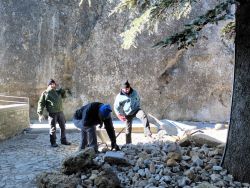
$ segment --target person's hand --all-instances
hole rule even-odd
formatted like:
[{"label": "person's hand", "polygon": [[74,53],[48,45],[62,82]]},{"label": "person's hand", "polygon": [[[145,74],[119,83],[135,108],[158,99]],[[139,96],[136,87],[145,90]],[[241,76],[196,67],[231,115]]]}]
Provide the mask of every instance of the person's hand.
[{"label": "person's hand", "polygon": [[125,122],[126,121],[126,117],[120,114],[117,114],[117,116],[121,121]]},{"label": "person's hand", "polygon": [[41,122],[45,119],[43,115],[39,115],[39,119],[38,117],[39,122]]},{"label": "person's hand", "polygon": [[72,94],[71,90],[67,88],[67,89],[64,90],[66,91],[68,95],[72,96]]}]

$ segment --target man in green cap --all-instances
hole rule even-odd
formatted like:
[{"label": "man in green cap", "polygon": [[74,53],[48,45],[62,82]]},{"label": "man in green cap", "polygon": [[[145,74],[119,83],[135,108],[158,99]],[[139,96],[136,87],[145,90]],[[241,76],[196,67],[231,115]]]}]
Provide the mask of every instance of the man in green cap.
[{"label": "man in green cap", "polygon": [[61,144],[66,145],[70,145],[71,143],[67,141],[65,131],[65,121],[66,123],[65,117],[63,111],[62,102],[62,98],[66,98],[66,93],[64,89],[60,88],[61,89],[57,89],[57,85],[55,81],[51,78],[48,82],[48,86],[46,90],[42,93],[38,102],[37,114],[38,114],[40,123],[44,118],[43,114],[43,110],[46,106],[46,108],[49,114],[48,121],[50,125],[50,142],[52,147],[58,147],[58,145],[56,142],[56,123],[58,122],[59,126],[61,130]]}]

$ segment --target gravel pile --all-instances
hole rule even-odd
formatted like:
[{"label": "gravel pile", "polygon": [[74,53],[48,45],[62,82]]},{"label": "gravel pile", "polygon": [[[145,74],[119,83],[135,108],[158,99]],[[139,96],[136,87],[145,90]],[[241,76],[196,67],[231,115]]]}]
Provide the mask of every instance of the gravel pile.
[{"label": "gravel pile", "polygon": [[[78,188],[87,187],[122,187],[126,188],[131,187],[137,187],[150,188],[159,187],[163,188],[168,187],[180,187],[187,188],[192,187],[203,188],[226,187],[250,187],[250,185],[246,183],[242,183],[234,180],[233,176],[220,166],[225,145],[216,142],[212,143],[210,139],[210,144],[200,144],[207,141],[205,140],[199,140],[195,142],[190,138],[188,143],[186,138],[185,142],[170,142],[167,136],[161,135],[149,142],[145,143],[130,144],[122,146],[121,151],[117,152],[111,151],[104,151],[95,155],[91,160],[92,164],[85,167],[81,167],[73,176],[78,180],[71,184]],[[49,179],[45,181],[40,179],[40,182],[48,183]],[[211,147],[211,143],[216,146]],[[79,162],[79,159],[75,160]]]}]

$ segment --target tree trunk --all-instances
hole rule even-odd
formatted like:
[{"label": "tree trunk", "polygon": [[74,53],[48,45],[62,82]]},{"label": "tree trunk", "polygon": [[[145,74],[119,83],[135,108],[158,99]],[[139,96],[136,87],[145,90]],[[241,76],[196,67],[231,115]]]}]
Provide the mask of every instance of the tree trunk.
[{"label": "tree trunk", "polygon": [[230,124],[228,134],[227,143],[224,155],[224,159],[222,162],[222,166],[227,169],[229,173],[233,175],[235,179],[242,182],[246,182],[250,183],[250,85],[250,19],[250,0],[245,0],[238,4],[236,10],[236,28],[235,51],[235,60],[234,81],[232,103],[231,111]]}]

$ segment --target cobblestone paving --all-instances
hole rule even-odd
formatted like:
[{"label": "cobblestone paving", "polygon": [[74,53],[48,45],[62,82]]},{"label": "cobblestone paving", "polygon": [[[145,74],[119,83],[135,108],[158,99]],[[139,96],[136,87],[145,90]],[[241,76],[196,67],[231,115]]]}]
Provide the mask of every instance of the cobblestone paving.
[{"label": "cobblestone paving", "polygon": [[79,139],[80,133],[73,133],[67,134],[68,139],[73,144],[70,146],[66,146],[59,144],[59,148],[52,148],[50,145],[48,132],[40,133],[32,133],[22,134],[0,143],[0,188],[18,188],[16,187],[29,188],[36,187],[35,180],[36,175],[44,171],[53,171],[59,168],[63,159],[67,156],[74,152],[78,150],[78,148],[80,137]]},{"label": "cobblestone paving", "polygon": [[[36,187],[36,181],[35,179],[37,175],[45,171],[48,172],[57,170],[61,167],[61,163],[64,158],[77,151],[79,146],[80,140],[80,134],[77,130],[73,131],[67,132],[67,139],[73,144],[69,146],[61,145],[58,140],[59,148],[54,148],[50,147],[48,131],[36,132],[38,131],[31,131],[25,134],[22,134],[5,141],[0,142],[0,188],[32,188]],[[135,144],[139,142],[146,142],[148,141],[143,134],[139,134],[133,133],[132,136],[133,143]],[[123,132],[117,139],[117,143],[121,146],[121,145],[125,144],[125,136]],[[100,145],[99,150],[101,147],[105,147],[105,145]],[[58,138],[59,136],[58,132],[57,134]]]}]

